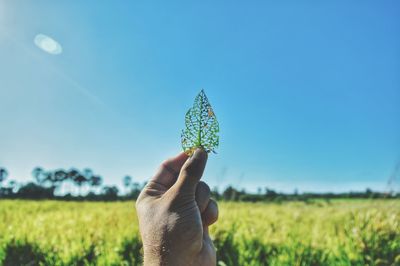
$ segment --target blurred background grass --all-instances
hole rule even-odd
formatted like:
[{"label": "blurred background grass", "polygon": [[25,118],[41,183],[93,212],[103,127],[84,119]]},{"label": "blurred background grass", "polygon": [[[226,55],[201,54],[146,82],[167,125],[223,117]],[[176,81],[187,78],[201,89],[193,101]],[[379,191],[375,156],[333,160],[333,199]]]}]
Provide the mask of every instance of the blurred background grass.
[{"label": "blurred background grass", "polygon": [[[400,265],[400,200],[336,200],[328,202],[319,200],[307,202],[256,203],[220,202],[220,217],[218,223],[210,228],[217,250],[219,265]],[[141,265],[142,259],[137,220],[133,202],[81,202],[2,200],[0,204],[0,260],[3,265]]]}]

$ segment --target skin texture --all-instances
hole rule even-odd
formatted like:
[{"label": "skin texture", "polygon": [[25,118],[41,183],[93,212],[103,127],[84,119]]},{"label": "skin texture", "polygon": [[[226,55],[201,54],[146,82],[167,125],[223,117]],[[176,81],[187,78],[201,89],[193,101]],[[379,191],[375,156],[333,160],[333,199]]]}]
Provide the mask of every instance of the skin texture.
[{"label": "skin texture", "polygon": [[216,265],[216,252],[208,232],[208,227],[218,219],[218,207],[215,201],[210,198],[210,189],[206,183],[200,181],[207,161],[207,152],[198,148],[190,158],[184,152],[163,162],[158,171],[141,192],[136,203],[140,231],[143,243],[144,253],[144,266],[163,265],[185,266],[194,265]]}]

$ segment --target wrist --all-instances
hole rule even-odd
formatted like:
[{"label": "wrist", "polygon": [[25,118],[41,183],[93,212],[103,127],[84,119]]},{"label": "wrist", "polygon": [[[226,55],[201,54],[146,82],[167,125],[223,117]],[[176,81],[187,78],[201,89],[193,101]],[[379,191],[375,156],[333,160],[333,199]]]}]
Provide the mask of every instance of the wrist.
[{"label": "wrist", "polygon": [[167,265],[166,252],[165,248],[162,246],[152,246],[144,245],[143,248],[143,252],[144,266],[156,266]]},{"label": "wrist", "polygon": [[191,261],[184,260],[183,255],[185,254],[179,253],[177,253],[174,257],[171,253],[165,246],[143,246],[143,252],[144,266],[186,266],[191,265],[193,264],[189,262]]}]

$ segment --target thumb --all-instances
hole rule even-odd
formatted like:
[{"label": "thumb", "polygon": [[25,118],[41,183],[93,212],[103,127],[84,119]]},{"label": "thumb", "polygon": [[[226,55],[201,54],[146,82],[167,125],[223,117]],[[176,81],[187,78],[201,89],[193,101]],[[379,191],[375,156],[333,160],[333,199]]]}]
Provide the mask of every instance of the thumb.
[{"label": "thumb", "polygon": [[203,174],[206,165],[208,154],[202,149],[198,148],[194,153],[185,163],[182,167],[177,181],[174,185],[175,189],[176,189],[180,192],[191,194],[195,195],[196,188],[199,181]]}]

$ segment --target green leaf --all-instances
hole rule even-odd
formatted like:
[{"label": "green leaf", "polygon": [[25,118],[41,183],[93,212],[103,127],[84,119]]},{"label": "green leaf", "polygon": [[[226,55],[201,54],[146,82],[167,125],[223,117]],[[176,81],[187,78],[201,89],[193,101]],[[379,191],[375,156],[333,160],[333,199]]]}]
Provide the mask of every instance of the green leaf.
[{"label": "green leaf", "polygon": [[219,144],[219,125],[214,112],[203,90],[196,96],[193,107],[188,110],[185,117],[185,128],[182,132],[181,137],[182,147],[185,153],[186,153],[190,156],[192,155],[196,148],[200,148],[204,149],[208,153],[212,151],[214,153]]}]

